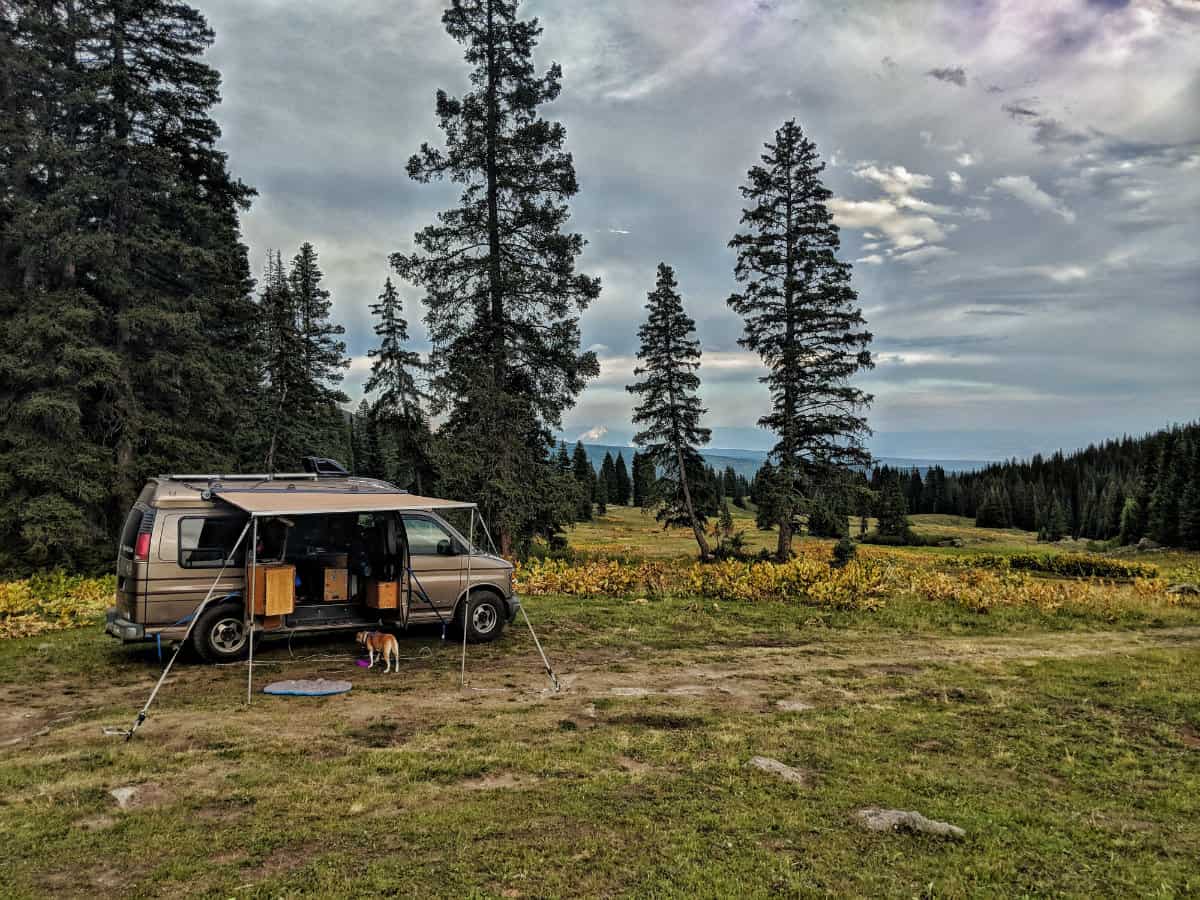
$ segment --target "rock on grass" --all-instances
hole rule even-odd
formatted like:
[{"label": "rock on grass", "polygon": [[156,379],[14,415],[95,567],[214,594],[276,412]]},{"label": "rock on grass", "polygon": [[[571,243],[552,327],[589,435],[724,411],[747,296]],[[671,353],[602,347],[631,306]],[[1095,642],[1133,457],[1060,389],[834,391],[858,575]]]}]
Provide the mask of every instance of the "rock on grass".
[{"label": "rock on grass", "polygon": [[960,839],[964,838],[966,833],[962,828],[948,823],[929,819],[918,812],[868,807],[857,811],[854,816],[866,829],[873,831],[906,831],[916,833],[925,833],[941,837]]},{"label": "rock on grass", "polygon": [[761,770],[777,776],[786,781],[806,787],[810,786],[811,780],[809,773],[786,765],[774,759],[760,756],[756,756],[750,759],[749,764]]}]

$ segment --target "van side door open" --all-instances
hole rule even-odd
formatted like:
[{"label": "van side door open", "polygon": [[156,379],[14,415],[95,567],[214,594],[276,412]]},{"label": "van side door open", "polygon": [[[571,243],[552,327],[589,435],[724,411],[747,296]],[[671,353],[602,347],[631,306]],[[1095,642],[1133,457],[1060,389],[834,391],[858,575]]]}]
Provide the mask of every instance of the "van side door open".
[{"label": "van side door open", "polygon": [[465,548],[434,516],[418,513],[404,513],[401,517],[407,539],[409,563],[418,582],[411,585],[413,593],[410,611],[416,621],[437,618],[419,594],[421,588],[443,617],[448,617],[457,602],[462,586]]}]

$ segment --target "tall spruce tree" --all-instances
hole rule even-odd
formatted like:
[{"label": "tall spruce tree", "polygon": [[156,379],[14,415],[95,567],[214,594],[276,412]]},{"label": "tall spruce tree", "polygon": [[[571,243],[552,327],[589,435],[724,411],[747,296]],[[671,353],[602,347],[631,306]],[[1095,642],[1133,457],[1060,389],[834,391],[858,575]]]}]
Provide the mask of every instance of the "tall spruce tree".
[{"label": "tall spruce tree", "polygon": [[260,407],[258,419],[262,426],[263,464],[268,472],[293,467],[305,451],[303,421],[296,413],[299,401],[306,391],[306,375],[303,363],[304,345],[299,325],[299,316],[280,252],[269,253],[260,289],[259,304],[259,345],[262,351]]},{"label": "tall spruce tree", "polygon": [[369,307],[377,319],[374,330],[380,345],[370,350],[371,372],[364,386],[365,392],[375,395],[372,412],[383,439],[390,449],[384,453],[392,458],[382,475],[403,487],[410,487],[422,494],[429,486],[432,476],[430,453],[431,432],[422,407],[423,393],[416,378],[424,368],[418,353],[408,348],[409,334],[401,299],[389,277],[377,302]]},{"label": "tall spruce tree", "polygon": [[840,237],[826,203],[832,196],[819,177],[824,168],[813,143],[792,119],[779,129],[740,191],[748,203],[740,220],[745,229],[729,242],[737,254],[735,277],[744,289],[729,298],[729,306],[745,319],[742,345],[759,353],[770,372],[762,379],[770,389],[773,410],[758,421],[779,437],[772,451],[778,470],[775,493],[779,528],[776,556],[782,560],[790,556],[794,519],[805,494],[818,490],[840,468],[866,465],[870,457],[862,441],[869,432],[864,414],[872,398],[848,382],[858,370],[871,367],[870,339],[850,281],[852,267],[839,259]]},{"label": "tall spruce tree", "polygon": [[606,487],[606,500],[609,502],[618,502],[619,489],[616,472],[615,463],[610,451],[606,451],[602,463],[599,475],[600,480],[604,482]]},{"label": "tall spruce tree", "polygon": [[550,428],[556,427],[588,379],[599,372],[595,354],[580,349],[579,314],[599,293],[599,280],[576,272],[575,261],[585,245],[581,235],[565,231],[569,200],[578,190],[572,157],[564,150],[565,128],[540,116],[538,108],[560,94],[561,68],[555,63],[538,76],[531,57],[541,30],[536,20],[519,20],[516,0],[453,0],[441,19],[450,35],[465,46],[472,87],[462,98],[437,93],[437,113],[447,142],[444,151],[424,144],[408,163],[409,176],[420,182],[449,179],[464,186],[459,206],[439,213],[439,221],[416,234],[416,252],[393,254],[392,265],[401,276],[424,287],[437,407],[449,412],[442,430],[448,462],[442,478],[448,492],[477,499],[506,553],[544,525],[546,509],[557,502],[527,487],[549,475]]},{"label": "tall spruce tree", "polygon": [[593,517],[592,505],[596,487],[596,473],[589,460],[586,451],[581,441],[577,441],[572,456],[572,475],[577,487],[575,520],[580,521],[590,521]]},{"label": "tall spruce tree", "polygon": [[701,348],[694,332],[694,321],[685,313],[672,267],[660,262],[657,272],[656,288],[648,294],[646,322],[639,328],[640,347],[634,375],[642,379],[626,388],[640,397],[632,421],[643,428],[634,437],[648,463],[662,471],[655,497],[660,503],[658,518],[668,524],[684,524],[692,529],[702,559],[710,558],[711,552],[704,533],[705,517],[695,501],[691,485],[703,478],[704,463],[696,448],[708,442],[711,432],[699,424],[705,412],[698,396]]},{"label": "tall spruce tree", "polygon": [[632,482],[622,452],[619,452],[615,464],[616,494],[614,499],[616,503],[625,506],[629,505],[632,494]]},{"label": "tall spruce tree", "polygon": [[[254,412],[254,316],[245,248],[239,238],[237,216],[253,192],[227,174],[210,108],[218,101],[219,76],[200,59],[213,37],[202,16],[186,4],[155,0],[99,0],[89,4],[8,3],[0,12],[0,307],[6,327],[0,341],[0,496],[4,566],[91,566],[111,558],[111,539],[146,476],[165,469],[236,468]],[[70,491],[51,484],[72,470]],[[61,466],[66,447],[79,462]]]},{"label": "tall spruce tree", "polygon": [[288,282],[296,312],[304,375],[300,391],[290,403],[293,414],[307,427],[306,442],[310,453],[326,456],[335,456],[343,434],[345,415],[340,405],[349,399],[339,387],[349,363],[343,339],[344,327],[331,319],[332,303],[330,292],[323,287],[323,273],[319,265],[317,251],[310,242],[304,242],[293,259],[288,276]]}]

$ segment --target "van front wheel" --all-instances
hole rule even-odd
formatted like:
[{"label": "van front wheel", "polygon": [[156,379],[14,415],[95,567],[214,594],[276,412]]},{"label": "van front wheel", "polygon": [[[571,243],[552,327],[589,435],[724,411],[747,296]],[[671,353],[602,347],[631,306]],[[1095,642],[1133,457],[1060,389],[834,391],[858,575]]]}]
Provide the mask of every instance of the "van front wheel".
[{"label": "van front wheel", "polygon": [[470,642],[475,643],[489,642],[498,639],[504,630],[505,617],[502,599],[490,590],[471,590],[469,604],[463,604],[466,608],[467,637]]},{"label": "van front wheel", "polygon": [[236,603],[222,603],[205,611],[196,622],[192,635],[192,643],[199,656],[207,662],[214,663],[235,661],[242,658],[248,650],[247,630],[242,607]]}]

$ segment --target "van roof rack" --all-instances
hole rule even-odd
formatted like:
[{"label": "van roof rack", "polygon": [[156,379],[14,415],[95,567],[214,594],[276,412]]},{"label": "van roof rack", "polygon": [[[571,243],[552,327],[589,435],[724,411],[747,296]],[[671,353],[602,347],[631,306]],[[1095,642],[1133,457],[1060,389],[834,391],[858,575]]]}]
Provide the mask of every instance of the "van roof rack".
[{"label": "van roof rack", "polygon": [[195,474],[170,474],[158,476],[163,479],[173,481],[231,481],[314,480],[318,479],[318,474],[307,472],[301,473],[262,473],[258,474],[242,473],[225,474],[217,473]]}]

